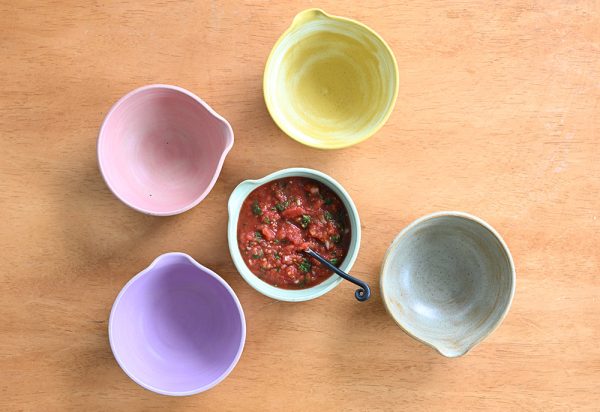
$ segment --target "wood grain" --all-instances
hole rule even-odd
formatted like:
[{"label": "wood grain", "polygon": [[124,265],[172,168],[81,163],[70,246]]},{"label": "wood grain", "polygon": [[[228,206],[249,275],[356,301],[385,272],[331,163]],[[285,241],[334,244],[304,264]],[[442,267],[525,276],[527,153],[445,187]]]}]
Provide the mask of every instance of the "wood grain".
[{"label": "wood grain", "polygon": [[[353,3],[294,1],[154,1],[0,0],[0,251],[0,410],[407,410],[600,410],[600,7],[595,1],[430,1]],[[489,221],[506,238],[517,266],[517,290],[511,311],[499,329],[465,358],[449,360],[404,335],[385,312],[376,286],[372,300],[362,305],[353,300],[351,285],[342,285],[321,299],[302,304],[278,303],[260,295],[242,281],[231,262],[226,245],[226,200],[236,183],[293,165],[317,168],[337,178],[353,196],[363,221],[363,241],[354,272],[377,285],[379,266],[387,246],[402,227],[423,214],[444,209],[468,211]],[[237,292],[247,315],[248,339],[242,359],[228,379],[208,393],[186,398],[166,398],[141,389],[127,378],[112,359],[107,339],[107,318],[113,300],[126,281],[164,251],[185,251],[223,276]],[[298,11],[313,6],[360,20],[378,31],[394,49],[402,78],[398,103],[387,125],[370,140],[348,149],[328,153],[305,147],[284,136],[269,118],[261,94],[261,75],[270,48]],[[122,205],[106,188],[96,165],[96,137],[101,120],[115,100],[135,87],[156,82],[177,84],[198,94],[233,124],[237,139],[214,190],[199,206],[180,216],[164,218],[147,217]]]}]

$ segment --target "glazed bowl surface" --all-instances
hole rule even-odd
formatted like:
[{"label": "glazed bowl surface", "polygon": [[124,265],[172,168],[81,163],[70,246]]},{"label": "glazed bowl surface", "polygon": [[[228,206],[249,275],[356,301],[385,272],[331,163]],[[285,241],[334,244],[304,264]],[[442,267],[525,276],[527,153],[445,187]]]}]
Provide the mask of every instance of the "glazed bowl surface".
[{"label": "glazed bowl surface", "polygon": [[381,37],[368,27],[354,20],[330,15],[319,9],[309,9],[298,14],[290,27],[275,44],[266,64],[263,83],[264,96],[267,107],[275,123],[288,135],[299,142],[316,148],[331,149],[347,147],[365,140],[382,127],[392,112],[398,93],[398,72],[396,60],[390,48]]},{"label": "glazed bowl surface", "polygon": [[510,252],[502,238],[489,224],[474,216],[460,212],[439,212],[420,218],[404,229],[396,238],[388,250],[381,269],[380,285],[384,303],[389,313],[402,329],[418,340],[434,348],[445,357],[456,357],[465,354],[494,330],[506,316],[514,294],[516,281],[514,265]]},{"label": "glazed bowl surface", "polygon": [[233,144],[233,132],[229,123],[196,95],[179,87],[167,85],[150,85],[132,91],[119,100],[109,111],[101,127],[98,140],[98,159],[101,173],[112,192],[127,205],[146,214],[164,216],[182,213],[200,203],[208,194],[216,182],[226,156]]},{"label": "glazed bowl surface", "polygon": [[226,378],[238,362],[244,347],[246,332],[244,312],[235,293],[222,278],[184,253],[168,253],[160,256],[147,268],[131,279],[123,288],[114,302],[109,321],[109,338],[112,351],[119,365],[129,377],[144,388],[161,394],[176,396],[190,395],[208,390]]}]

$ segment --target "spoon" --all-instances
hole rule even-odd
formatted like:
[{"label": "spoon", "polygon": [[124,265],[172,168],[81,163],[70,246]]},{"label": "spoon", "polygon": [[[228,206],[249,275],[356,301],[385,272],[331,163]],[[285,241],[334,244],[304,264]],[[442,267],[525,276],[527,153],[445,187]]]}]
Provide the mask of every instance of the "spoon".
[{"label": "spoon", "polygon": [[304,252],[317,260],[322,264],[335,273],[346,280],[351,282],[361,287],[355,291],[355,296],[357,300],[362,302],[368,300],[371,294],[370,289],[367,283],[360,280],[341,270],[332,264],[326,259],[316,252],[308,248]]}]

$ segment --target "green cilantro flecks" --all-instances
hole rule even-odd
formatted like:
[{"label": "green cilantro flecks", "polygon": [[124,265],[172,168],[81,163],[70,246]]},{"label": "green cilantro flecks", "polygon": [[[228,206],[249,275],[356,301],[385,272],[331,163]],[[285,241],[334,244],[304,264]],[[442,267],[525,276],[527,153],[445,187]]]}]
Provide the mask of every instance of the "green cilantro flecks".
[{"label": "green cilantro flecks", "polygon": [[280,212],[286,209],[289,205],[289,201],[286,200],[285,202],[281,202],[276,204],[275,207]]},{"label": "green cilantro flecks", "polygon": [[263,213],[262,210],[259,205],[257,200],[255,200],[252,204],[251,208],[254,215],[260,216]]},{"label": "green cilantro flecks", "polygon": [[310,271],[312,266],[310,262],[309,261],[305,259],[302,263],[300,263],[298,267],[299,267],[300,271],[306,273]]},{"label": "green cilantro flecks", "polygon": [[302,228],[307,228],[308,224],[310,223],[311,219],[309,215],[303,215],[301,219],[301,224]]},{"label": "green cilantro flecks", "polygon": [[258,254],[253,254],[252,257],[254,259],[258,259],[264,257],[264,253],[261,249]]}]

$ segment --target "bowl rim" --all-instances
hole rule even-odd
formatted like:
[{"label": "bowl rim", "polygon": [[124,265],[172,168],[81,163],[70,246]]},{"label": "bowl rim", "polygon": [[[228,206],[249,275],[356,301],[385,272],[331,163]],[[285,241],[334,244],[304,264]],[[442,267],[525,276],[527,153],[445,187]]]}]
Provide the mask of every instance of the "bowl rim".
[{"label": "bowl rim", "polygon": [[[506,243],[499,233],[488,223],[482,219],[466,212],[456,211],[441,211],[425,215],[416,219],[403,228],[399,234],[394,239],[388,248],[381,263],[379,287],[384,306],[389,315],[394,321],[407,335],[420,342],[432,348],[445,357],[452,358],[464,356],[491,334],[497,329],[506,317],[512,304],[516,288],[516,272],[513,257]],[[455,217],[473,221],[489,231],[498,241],[502,249],[508,260],[510,268],[510,278],[511,282],[509,296],[508,300],[500,316],[493,326],[477,339],[467,345],[459,351],[455,353],[446,353],[434,344],[424,340],[412,333],[404,327],[400,319],[397,319],[390,308],[391,305],[390,298],[384,287],[384,279],[386,276],[389,259],[392,251],[396,249],[401,239],[407,235],[409,231],[426,221],[441,217]]]},{"label": "bowl rim", "polygon": [[[309,8],[298,13],[294,18],[291,25],[282,33],[273,46],[267,58],[263,75],[263,96],[268,111],[271,117],[278,127],[288,136],[300,143],[314,148],[328,150],[340,149],[352,146],[360,143],[371,137],[381,129],[389,119],[394,110],[396,104],[399,91],[399,73],[397,61],[391,48],[387,42],[374,30],[365,24],[351,18],[330,14],[319,8]],[[364,29],[381,43],[384,49],[391,58],[393,65],[393,73],[394,89],[392,99],[392,103],[385,114],[372,130],[358,138],[335,144],[327,145],[322,142],[318,143],[312,143],[305,140],[301,134],[296,134],[285,125],[274,113],[270,99],[267,94],[269,74],[272,70],[273,59],[275,52],[289,34],[295,30],[299,25],[303,24],[302,17],[311,13],[320,14],[332,20],[336,20],[344,23],[358,26]]]},{"label": "bowl rim", "polygon": [[[234,143],[234,135],[232,127],[228,121],[218,113],[207,103],[195,94],[184,88],[173,85],[156,83],[139,87],[127,93],[117,100],[111,107],[105,116],[98,133],[97,144],[97,159],[100,172],[105,182],[113,194],[124,204],[135,210],[148,215],[159,216],[170,216],[179,214],[185,212],[198,205],[210,192],[216,183],[222,169],[226,156],[230,151]],[[201,193],[190,203],[182,207],[164,212],[161,212],[141,207],[125,199],[116,189],[111,180],[107,178],[106,167],[104,158],[101,154],[101,146],[105,138],[105,130],[110,119],[118,108],[127,100],[135,95],[153,89],[162,89],[181,93],[191,98],[199,104],[205,109],[216,119],[224,124],[226,128],[226,136],[227,142],[224,150],[220,157],[213,175],[205,190]]]},{"label": "bowl rim", "polygon": [[335,274],[321,283],[312,287],[304,289],[283,289],[270,285],[251,272],[245,263],[240,253],[237,238],[237,228],[240,209],[244,201],[253,190],[264,184],[277,179],[288,177],[307,177],[325,184],[339,196],[347,210],[352,229],[352,235],[354,242],[351,241],[347,255],[339,268],[345,271],[350,271],[356,260],[360,249],[361,235],[361,227],[359,215],[353,200],[343,186],[330,176],[317,170],[301,167],[295,167],[278,170],[256,180],[244,180],[233,189],[228,201],[228,219],[227,232],[229,251],[236,269],[248,284],[257,291],[266,296],[276,300],[290,302],[299,302],[311,300],[322,296],[342,283],[343,279]]},{"label": "bowl rim", "polygon": [[[240,302],[237,296],[231,287],[226,281],[213,271],[202,265],[186,253],[178,252],[168,252],[160,255],[154,259],[150,265],[131,278],[122,288],[116,298],[112,306],[108,323],[108,335],[111,351],[115,359],[120,367],[130,379],[142,387],[148,390],[162,395],[177,396],[187,396],[203,392],[212,388],[224,380],[233,370],[239,361],[245,346],[246,336],[246,324],[244,312]],[[241,326],[241,336],[238,350],[233,360],[227,369],[215,380],[207,384],[195,389],[187,391],[169,391],[154,387],[135,376],[126,366],[120,357],[116,348],[113,336],[113,322],[118,305],[129,287],[144,276],[151,272],[160,261],[170,256],[177,256],[185,258],[189,263],[193,265],[216,280],[224,287],[233,300],[240,316]]]}]

